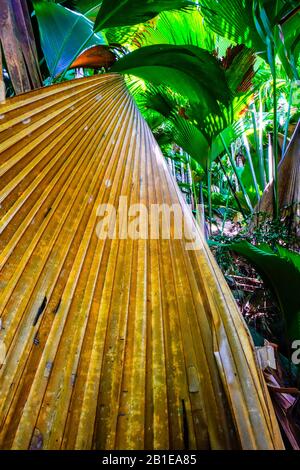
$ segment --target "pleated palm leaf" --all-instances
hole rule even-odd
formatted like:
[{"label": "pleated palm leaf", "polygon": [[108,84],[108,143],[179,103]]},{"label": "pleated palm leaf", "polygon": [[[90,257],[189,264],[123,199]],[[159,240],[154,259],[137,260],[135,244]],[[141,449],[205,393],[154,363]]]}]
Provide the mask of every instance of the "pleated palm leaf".
[{"label": "pleated palm leaf", "polygon": [[[8,352],[0,372],[0,447],[4,449],[169,449],[282,449],[283,445],[268,393],[256,360],[253,346],[229,289],[167,168],[156,143],[127,92],[121,77],[110,74],[64,83],[13,99],[1,107],[2,195],[2,266],[1,339]],[[115,206],[121,196],[127,198],[131,205],[178,204],[191,232],[199,235],[200,248],[188,251],[183,240],[171,239],[147,240],[128,237],[112,240],[99,236],[99,208]],[[170,229],[175,230],[174,220]]]},{"label": "pleated palm leaf", "polygon": [[[4,119],[2,126],[4,229],[2,263],[5,271],[4,300],[1,305],[1,328],[9,354],[1,370],[1,447],[19,449],[71,449],[216,448],[279,449],[283,447],[268,394],[244,325],[226,284],[202,238],[199,250],[188,252],[182,242],[134,240],[103,241],[97,234],[97,217],[100,204],[115,203],[121,195],[130,197],[131,202],[152,204],[167,201],[178,201],[190,226],[198,233],[193,219],[166,168],[156,143],[129,96],[120,77],[112,74],[60,84],[8,103],[1,110]],[[188,101],[191,109],[201,104],[208,116],[231,108],[234,80],[209,52],[194,46],[173,46],[143,48],[144,63],[134,67],[136,55],[131,54],[117,64],[123,72],[139,67],[143,78],[163,81]],[[95,32],[125,7],[138,6],[137,1],[111,2],[111,10],[96,25],[80,46],[82,50]],[[64,48],[62,43],[55,62],[47,62],[54,77]],[[168,3],[152,1],[143,8],[155,15],[155,5]],[[66,38],[80,21],[79,14]],[[66,70],[69,60],[64,58],[61,69]],[[103,13],[109,2],[103,0],[101,7]]]},{"label": "pleated palm leaf", "polygon": [[193,9],[195,10],[184,12],[173,11],[161,13],[155,22],[146,23],[141,31],[136,33],[134,40],[134,44],[142,47],[157,44],[190,45],[196,46],[207,50],[211,52],[214,51],[217,37],[216,34],[209,30],[206,26],[203,18],[199,10]]},{"label": "pleated palm leaf", "polygon": [[[140,108],[150,107],[167,118],[179,115],[179,103],[171,99],[170,90],[181,97],[181,108],[184,104],[185,118],[200,131],[210,147],[219,134],[233,124],[249,100],[250,94],[249,90],[253,73],[253,55],[250,50],[237,48],[229,50],[227,56],[220,62],[211,54],[206,51],[195,46],[156,45],[144,47],[124,57],[116,63],[112,70],[133,74],[158,86],[158,88],[152,87],[144,99],[140,100]],[[203,77],[197,81],[197,88],[193,86],[196,81],[196,75]],[[171,113],[171,108],[177,106],[177,111]],[[220,90],[221,86],[225,93],[221,97]],[[216,84],[217,80],[221,81],[218,88]],[[163,106],[168,102],[167,111]],[[151,106],[146,100],[151,100]]]},{"label": "pleated palm leaf", "polygon": [[299,25],[300,6],[298,0],[250,0],[242,2],[239,0],[222,0],[222,2],[217,2],[214,0],[204,0],[201,3],[203,13],[207,24],[211,30],[234,41],[238,44],[244,44],[248,47],[253,49],[264,57],[271,65],[274,58],[271,46],[275,47],[275,53],[278,53],[286,69],[286,72],[291,75],[297,74],[295,65],[300,51],[299,40],[300,36],[299,32],[299,28],[295,28],[297,21]]},{"label": "pleated palm leaf", "polygon": [[[287,74],[292,79],[299,79],[297,65],[300,49],[300,35],[297,26],[300,16],[300,8],[298,0],[276,0],[276,2],[268,0],[250,0],[245,2],[226,0],[219,2],[212,0],[204,0],[202,5],[205,10],[205,16],[207,23],[212,30],[239,43],[251,47],[265,59],[270,66],[273,78],[274,98],[274,118],[273,123],[274,141],[277,142],[278,130],[276,84],[277,77],[276,62],[276,55],[280,58]],[[276,145],[273,152],[274,183],[273,188],[274,206],[274,218],[278,219],[279,213],[278,176],[277,172],[278,162],[278,151]]]}]

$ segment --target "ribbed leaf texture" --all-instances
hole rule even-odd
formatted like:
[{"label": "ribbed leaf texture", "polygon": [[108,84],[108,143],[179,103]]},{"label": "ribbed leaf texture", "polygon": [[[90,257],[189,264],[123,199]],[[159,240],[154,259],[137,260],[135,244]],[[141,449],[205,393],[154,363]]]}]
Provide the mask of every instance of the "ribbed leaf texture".
[{"label": "ribbed leaf texture", "polygon": [[[229,288],[173,178],[152,134],[127,91],[123,78],[114,73],[66,82],[14,98],[0,106],[0,134],[1,266],[0,341],[7,351],[0,369],[0,447],[19,449],[229,449],[240,447],[247,449],[282,449],[283,445],[271,402],[255,357],[253,345]],[[119,207],[121,195],[132,209],[141,203],[149,212],[155,203],[165,211],[166,205],[178,204],[189,231],[181,239],[174,236],[175,220],[170,216],[170,237],[99,237],[102,210],[112,206],[118,209],[121,226],[132,217]],[[192,234],[198,234],[199,244],[194,251],[185,244]],[[149,234],[155,223],[149,217]],[[159,234],[163,226],[160,217]]]}]

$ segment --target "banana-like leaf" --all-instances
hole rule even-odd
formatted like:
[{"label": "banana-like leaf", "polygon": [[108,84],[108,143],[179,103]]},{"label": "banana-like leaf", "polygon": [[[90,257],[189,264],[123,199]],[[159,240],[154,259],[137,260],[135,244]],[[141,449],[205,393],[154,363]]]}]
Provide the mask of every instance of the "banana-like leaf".
[{"label": "banana-like leaf", "polygon": [[105,36],[102,33],[98,34],[93,34],[93,23],[82,15],[72,11],[56,3],[44,1],[34,1],[33,3],[39,27],[42,48],[48,68],[52,77],[56,77],[71,65],[83,49],[96,45],[106,44]]},{"label": "banana-like leaf", "polygon": [[185,9],[196,6],[194,2],[190,0],[128,0],[103,0],[99,11],[95,21],[95,31],[98,31],[104,28],[133,25],[145,22],[155,17],[161,12],[170,10]]},{"label": "banana-like leaf", "polygon": [[243,241],[229,245],[230,249],[241,255],[250,261],[256,268],[258,272],[273,292],[276,297],[286,322],[287,330],[290,340],[300,339],[300,298],[299,294],[300,278],[300,255],[278,246],[276,254],[266,243],[258,246],[254,246],[247,242]]},{"label": "banana-like leaf", "polygon": [[195,46],[185,46],[165,45],[163,44],[144,47],[134,51],[120,59],[111,69],[114,72],[118,72],[137,76],[154,84],[168,86],[173,90],[186,97],[192,103],[196,106],[201,106],[209,112],[219,112],[219,101],[226,106],[230,105],[231,93],[226,80],[224,71],[215,57],[207,51]]}]

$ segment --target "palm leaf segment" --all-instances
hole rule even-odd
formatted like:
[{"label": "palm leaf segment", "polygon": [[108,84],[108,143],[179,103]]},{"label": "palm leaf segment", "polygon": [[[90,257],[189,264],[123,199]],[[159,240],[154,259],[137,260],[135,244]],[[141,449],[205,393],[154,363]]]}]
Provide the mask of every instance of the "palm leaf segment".
[{"label": "palm leaf segment", "polygon": [[214,0],[202,0],[201,5],[205,14],[205,21],[211,30],[239,44],[243,44],[261,54],[271,65],[272,61],[272,47],[274,47],[283,64],[286,71],[290,77],[298,78],[297,65],[300,49],[300,35],[298,26],[300,18],[299,4],[298,0],[258,0],[224,0],[217,2]]},{"label": "palm leaf segment", "polygon": [[[157,45],[144,47],[126,56],[117,63],[112,70],[133,74],[157,86],[142,92],[144,97],[139,99],[138,104],[148,122],[153,122],[153,112],[158,113],[173,124],[174,140],[180,146],[205,168],[209,162],[218,156],[224,149],[222,141],[219,136],[221,132],[225,140],[236,138],[244,131],[239,122],[232,124],[249,99],[250,93],[244,93],[251,84],[251,79],[253,72],[254,57],[252,51],[241,47],[232,48],[223,60],[219,61],[208,52],[195,46]],[[224,92],[221,97],[217,92],[223,87]],[[171,100],[172,92],[177,96],[177,100]],[[190,57],[194,60],[198,59],[196,68]],[[211,67],[206,67],[207,62]],[[180,112],[184,109],[184,115]]]}]

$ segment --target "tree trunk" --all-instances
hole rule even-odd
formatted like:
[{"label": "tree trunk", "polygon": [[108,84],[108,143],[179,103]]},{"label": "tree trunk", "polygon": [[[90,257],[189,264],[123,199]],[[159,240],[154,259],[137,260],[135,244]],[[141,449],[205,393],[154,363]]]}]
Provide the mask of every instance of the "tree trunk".
[{"label": "tree trunk", "polygon": [[5,98],[5,88],[3,76],[2,58],[2,52],[0,47],[0,104]]},{"label": "tree trunk", "polygon": [[[34,36],[26,0],[0,0],[0,45],[2,48],[6,66],[15,92],[17,94],[39,87],[42,85]],[[3,84],[2,72],[1,74],[1,84]]]},{"label": "tree trunk", "polygon": [[[298,237],[300,234],[300,182],[300,121],[299,121],[292,137],[285,153],[278,166],[278,203],[281,217],[291,224],[291,227]],[[260,201],[255,210],[255,213],[259,215],[253,219],[258,223],[260,219],[260,213],[267,213],[271,217],[273,210],[273,181],[271,181],[265,189]]]}]

